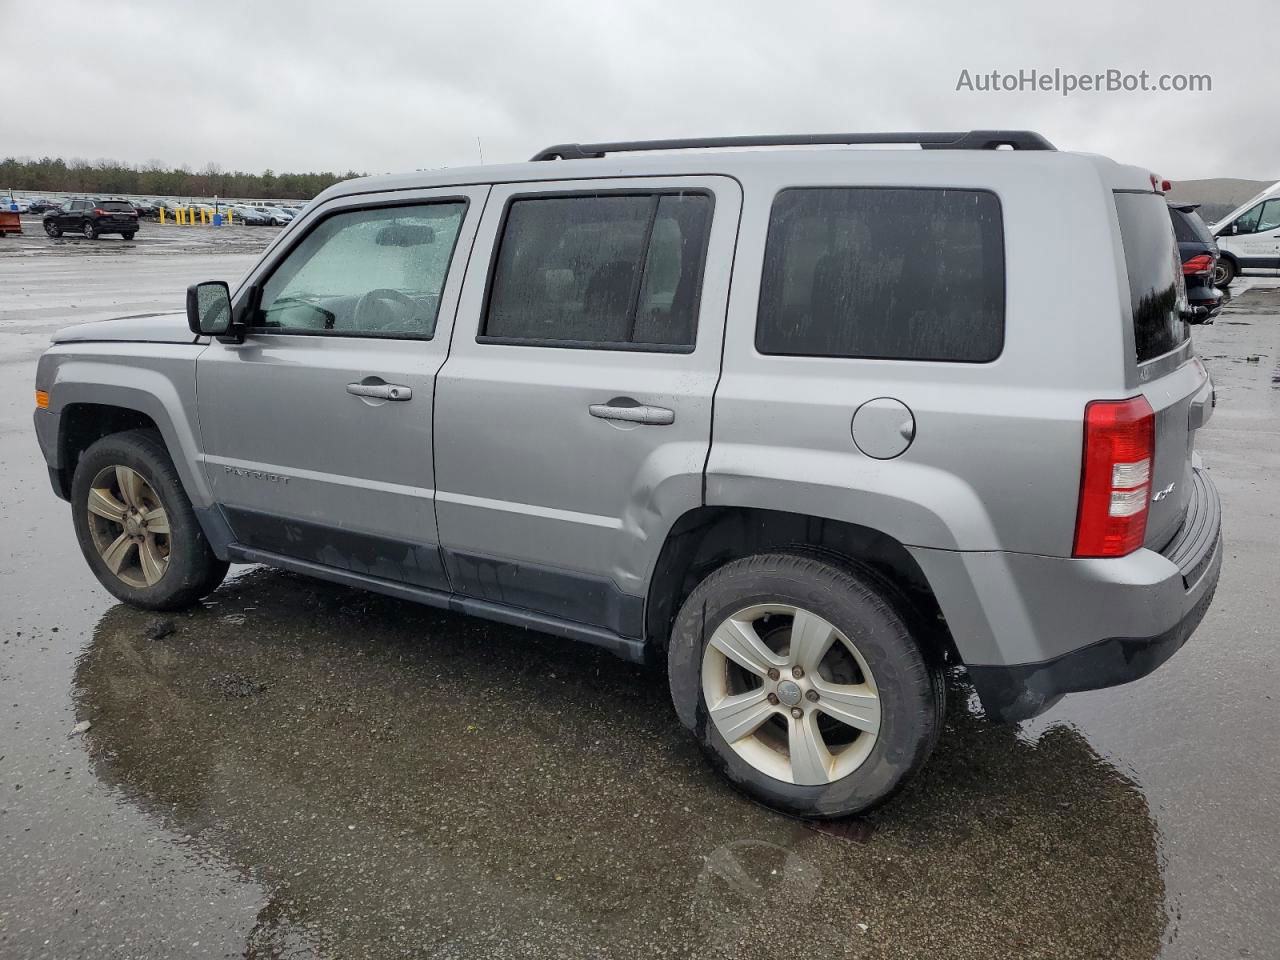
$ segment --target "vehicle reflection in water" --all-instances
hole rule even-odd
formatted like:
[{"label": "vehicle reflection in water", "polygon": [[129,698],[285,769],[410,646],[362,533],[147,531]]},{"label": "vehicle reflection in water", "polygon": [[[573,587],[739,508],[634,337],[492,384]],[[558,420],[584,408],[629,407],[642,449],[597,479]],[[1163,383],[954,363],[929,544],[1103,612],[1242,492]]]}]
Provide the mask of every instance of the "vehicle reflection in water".
[{"label": "vehicle reflection in water", "polygon": [[165,824],[190,836],[193,853],[227,862],[273,892],[247,945],[247,956],[767,956],[788,955],[1107,957],[1155,957],[1167,922],[1155,827],[1141,790],[1069,727],[1052,727],[1034,741],[974,716],[965,686],[955,686],[946,731],[929,767],[902,795],[837,838],[740,799],[711,770],[673,717],[663,679],[583,646],[260,568],[226,584],[202,609],[173,616],[168,635],[156,616],[118,605],[103,617],[76,671],[78,715],[94,723],[85,740],[98,776]]}]

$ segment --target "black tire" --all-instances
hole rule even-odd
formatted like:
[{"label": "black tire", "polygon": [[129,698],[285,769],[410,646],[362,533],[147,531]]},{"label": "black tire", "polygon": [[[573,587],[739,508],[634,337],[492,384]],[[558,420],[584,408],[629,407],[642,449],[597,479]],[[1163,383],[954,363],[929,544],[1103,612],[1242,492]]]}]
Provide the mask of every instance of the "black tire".
[{"label": "black tire", "polygon": [[1228,288],[1237,276],[1237,271],[1234,262],[1228,258],[1224,257],[1220,257],[1217,262],[1215,269],[1213,280],[1214,286],[1220,288],[1224,289]]},{"label": "black tire", "polygon": [[[676,618],[668,654],[669,683],[676,712],[715,766],[737,788],[755,800],[785,813],[806,818],[835,818],[867,810],[887,800],[922,767],[940,736],[945,710],[945,683],[939,664],[931,663],[911,634],[900,596],[870,572],[841,566],[827,558],[798,552],[761,554],[729,562],[706,577],[691,594]],[[785,604],[813,612],[851,639],[873,675],[880,708],[880,727],[869,753],[850,773],[823,785],[802,785],[775,778],[761,771],[730,746],[710,719],[703,691],[702,668],[706,648],[716,628],[734,613],[757,604]]]},{"label": "black tire", "polygon": [[[152,610],[174,610],[187,607],[214,590],[224,579],[230,564],[216,558],[196,518],[190,502],[159,434],[152,430],[138,429],[108,435],[92,444],[78,460],[73,480],[71,501],[76,534],[86,560],[103,586],[119,599],[134,606]],[[101,471],[119,464],[138,472],[158,497],[168,518],[168,563],[163,575],[151,586],[136,586],[124,581],[109,568],[94,543],[87,504],[92,483]]]},{"label": "black tire", "polygon": [[46,221],[44,224],[44,228],[47,235],[52,238],[59,238],[63,235],[61,230],[53,221]]},{"label": "black tire", "polygon": [[84,237],[88,239],[93,240],[98,237],[98,230],[95,224],[90,220],[85,220],[82,226],[82,232]]},{"label": "black tire", "polygon": [[136,231],[130,231],[122,233],[122,238],[127,241],[132,241],[136,235]]}]

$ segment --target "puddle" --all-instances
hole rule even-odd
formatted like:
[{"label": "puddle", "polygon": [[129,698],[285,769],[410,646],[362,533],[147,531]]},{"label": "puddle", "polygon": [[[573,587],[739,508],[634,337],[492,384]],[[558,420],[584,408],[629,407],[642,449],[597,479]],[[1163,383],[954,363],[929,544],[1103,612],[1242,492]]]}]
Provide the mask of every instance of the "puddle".
[{"label": "puddle", "polygon": [[955,687],[946,730],[929,768],[897,800],[866,818],[812,828],[746,802],[715,775],[673,717],[663,679],[594,651],[549,638],[272,571],[256,570],[223,587],[206,608],[172,617],[174,630],[157,634],[152,616],[118,605],[102,617],[75,672],[77,717],[93,721],[83,740],[97,777],[194,845],[271,892],[250,941],[255,955],[675,957],[776,957],[783,942],[789,955],[879,957],[950,956],[1043,958],[1156,956],[1167,921],[1155,826],[1141,790],[1069,726],[1054,726],[1033,739],[973,716],[966,687]]}]

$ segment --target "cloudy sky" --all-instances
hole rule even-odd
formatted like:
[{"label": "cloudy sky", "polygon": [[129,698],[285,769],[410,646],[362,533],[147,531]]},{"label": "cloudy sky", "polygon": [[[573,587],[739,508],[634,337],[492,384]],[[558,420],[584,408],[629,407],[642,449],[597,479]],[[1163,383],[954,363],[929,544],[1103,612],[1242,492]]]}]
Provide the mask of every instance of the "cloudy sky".
[{"label": "cloudy sky", "polygon": [[[480,138],[486,162],[516,161],[553,142],[771,132],[1024,127],[1040,131],[1061,148],[1092,151],[1149,167],[1174,179],[1222,176],[1280,178],[1280,59],[1275,44],[1280,15],[1276,0],[1106,2],[783,0],[528,0],[522,3],[485,0],[221,0],[197,3],[184,0],[0,0],[0,155],[106,158],[240,169],[389,171],[476,163]],[[1211,92],[957,92],[961,75],[1056,69],[1072,73],[1209,74]]]}]

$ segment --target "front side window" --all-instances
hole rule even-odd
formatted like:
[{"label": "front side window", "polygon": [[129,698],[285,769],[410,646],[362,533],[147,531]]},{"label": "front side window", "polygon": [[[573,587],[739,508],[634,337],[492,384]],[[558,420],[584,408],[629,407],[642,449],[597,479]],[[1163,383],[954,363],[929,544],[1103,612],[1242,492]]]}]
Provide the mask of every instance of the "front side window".
[{"label": "front side window", "polygon": [[756,330],[756,347],[763,354],[876,359],[983,362],[994,360],[1003,349],[1005,280],[1001,207],[994,193],[938,188],[792,188],[779,193],[773,206],[766,246]]},{"label": "front side window", "polygon": [[1233,224],[1235,234],[1250,234],[1258,231],[1258,227],[1259,219],[1262,212],[1262,204],[1259,204],[1249,210],[1236,219]]},{"label": "front side window", "polygon": [[509,206],[495,264],[481,339],[590,347],[679,349],[692,348],[713,200],[704,192],[554,196],[515,199]]},{"label": "front side window", "polygon": [[1280,199],[1272,199],[1267,201],[1262,208],[1256,230],[1258,232],[1272,231],[1280,227]]},{"label": "front side window", "polygon": [[466,201],[365,209],[336,214],[321,221],[286,257],[264,284],[259,316],[253,326],[264,331],[430,339],[434,334],[441,295],[466,208]]}]

